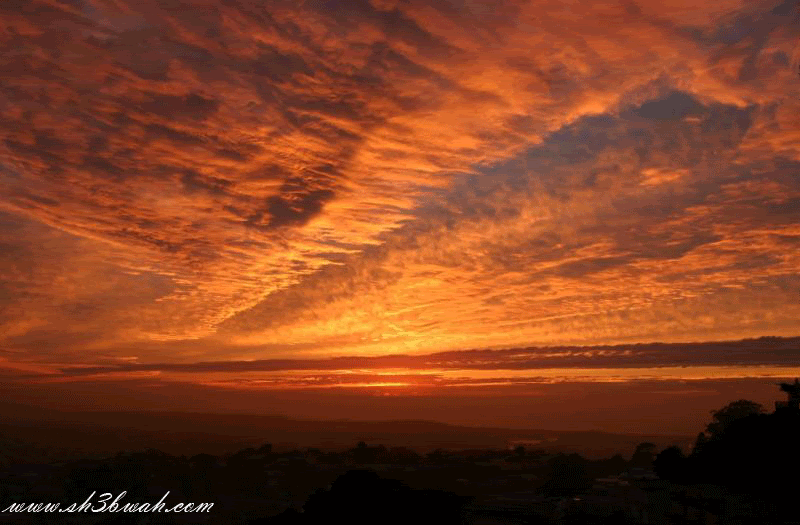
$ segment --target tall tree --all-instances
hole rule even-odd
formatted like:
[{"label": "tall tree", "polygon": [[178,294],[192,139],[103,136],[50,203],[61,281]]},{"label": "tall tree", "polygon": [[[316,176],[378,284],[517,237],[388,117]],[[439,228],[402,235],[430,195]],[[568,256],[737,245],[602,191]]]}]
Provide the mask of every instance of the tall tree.
[{"label": "tall tree", "polygon": [[752,415],[756,415],[764,413],[763,405],[752,401],[742,399],[731,403],[720,409],[712,412],[713,421],[707,425],[706,430],[711,440],[718,440],[723,436],[726,430],[733,422]]}]

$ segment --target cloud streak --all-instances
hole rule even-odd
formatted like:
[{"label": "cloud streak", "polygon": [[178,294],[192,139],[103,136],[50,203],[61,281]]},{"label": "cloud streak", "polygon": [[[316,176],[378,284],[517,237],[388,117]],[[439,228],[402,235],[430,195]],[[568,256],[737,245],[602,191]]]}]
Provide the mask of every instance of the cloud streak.
[{"label": "cloud streak", "polygon": [[404,369],[423,372],[433,369],[478,370],[525,370],[573,368],[632,368],[729,365],[748,366],[800,366],[800,358],[797,351],[800,346],[800,338],[767,338],[753,340],[706,343],[678,344],[641,344],[591,347],[534,347],[497,350],[475,350],[444,352],[422,355],[390,355],[375,357],[338,357],[319,359],[284,359],[182,363],[143,363],[127,362],[97,367],[65,367],[60,370],[63,375],[77,376],[111,372],[137,372],[148,371],[193,373],[198,372],[283,372],[309,370],[349,371],[364,369]]}]

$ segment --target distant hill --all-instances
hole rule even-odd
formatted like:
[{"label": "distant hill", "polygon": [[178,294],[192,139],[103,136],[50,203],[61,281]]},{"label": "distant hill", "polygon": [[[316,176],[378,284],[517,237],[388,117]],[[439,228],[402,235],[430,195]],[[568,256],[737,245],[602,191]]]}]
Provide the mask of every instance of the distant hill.
[{"label": "distant hill", "polygon": [[515,429],[459,426],[429,421],[398,421],[298,420],[280,416],[171,412],[60,412],[32,407],[28,410],[0,405],[0,447],[7,448],[12,442],[30,449],[58,449],[79,454],[83,451],[99,454],[148,448],[155,448],[174,454],[190,455],[199,453],[224,454],[249,446],[271,443],[278,449],[313,447],[333,450],[353,447],[359,441],[388,446],[403,446],[425,452],[438,448],[449,449],[504,448],[520,441],[531,443],[532,447],[553,451],[576,452],[590,458],[608,457],[617,454],[629,457],[638,442],[650,441],[661,447],[677,444],[685,449],[694,441],[692,436],[635,435],[585,431],[563,431],[544,429],[519,430]]}]

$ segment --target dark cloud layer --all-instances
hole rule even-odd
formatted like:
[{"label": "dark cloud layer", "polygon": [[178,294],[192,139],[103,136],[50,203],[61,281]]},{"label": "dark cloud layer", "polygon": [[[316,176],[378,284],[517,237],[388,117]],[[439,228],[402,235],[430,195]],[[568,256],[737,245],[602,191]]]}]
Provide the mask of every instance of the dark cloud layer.
[{"label": "dark cloud layer", "polygon": [[800,338],[763,337],[755,340],[724,342],[680,344],[641,344],[591,347],[533,347],[496,350],[477,350],[455,351],[421,355],[394,355],[371,357],[335,357],[323,359],[279,359],[185,363],[123,363],[111,366],[62,368],[60,372],[67,376],[78,376],[117,372],[142,372],[165,371],[190,373],[203,372],[267,372],[305,370],[332,371],[368,369],[406,369],[410,371],[440,369],[475,370],[533,370],[545,368],[635,368],[702,366],[773,366],[800,367]]}]

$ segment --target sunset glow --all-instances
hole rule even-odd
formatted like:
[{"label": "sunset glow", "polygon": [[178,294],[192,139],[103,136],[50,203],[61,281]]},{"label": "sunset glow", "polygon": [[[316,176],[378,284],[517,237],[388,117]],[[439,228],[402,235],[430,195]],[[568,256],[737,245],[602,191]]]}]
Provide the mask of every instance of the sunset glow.
[{"label": "sunset glow", "polygon": [[501,387],[538,389],[553,383],[739,382],[800,376],[800,296],[800,12],[795,1],[628,2],[350,0],[272,1],[32,0],[25,4],[1,2],[0,149],[0,373],[4,394],[22,402],[90,383],[107,392],[150,392],[159,388],[195,388],[224,397],[227,390],[390,391],[435,397],[456,389],[480,396]]}]

